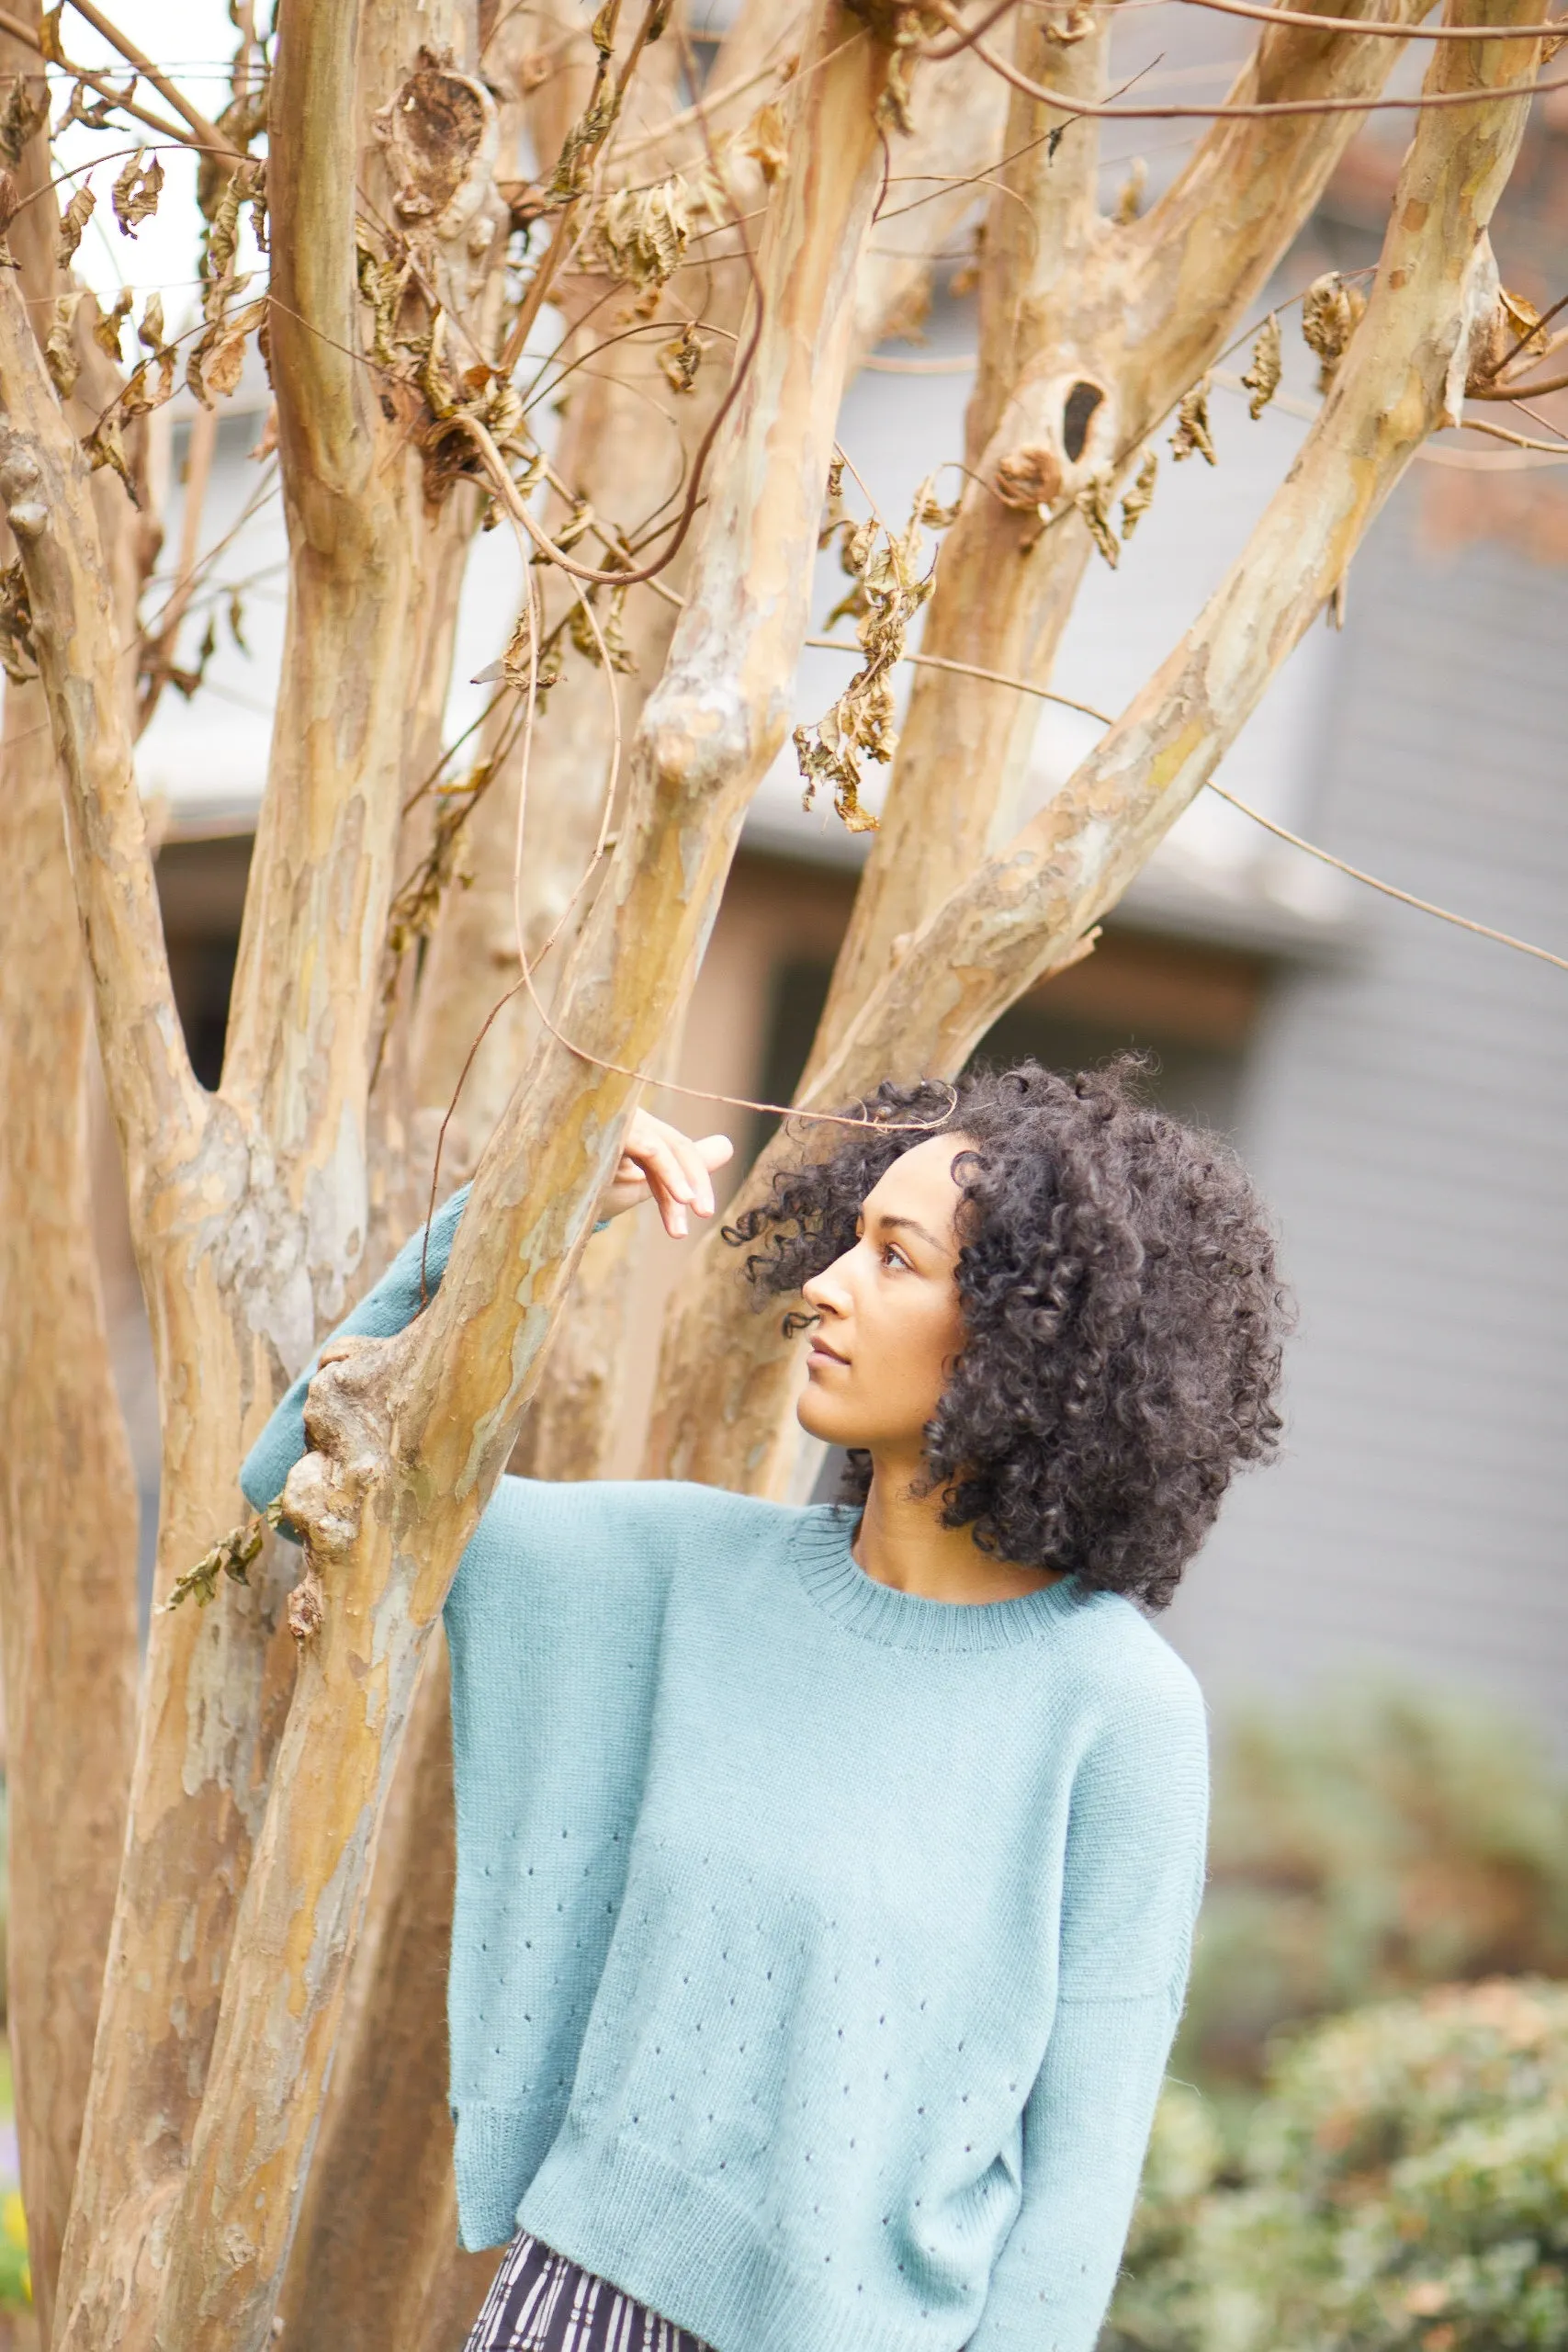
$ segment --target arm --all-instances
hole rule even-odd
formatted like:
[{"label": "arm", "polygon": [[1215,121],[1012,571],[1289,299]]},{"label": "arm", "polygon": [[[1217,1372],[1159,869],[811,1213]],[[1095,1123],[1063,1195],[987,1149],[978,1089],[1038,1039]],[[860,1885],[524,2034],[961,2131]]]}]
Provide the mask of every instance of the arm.
[{"label": "arm", "polygon": [[[430,1222],[427,1252],[423,1226],[404,1246],[382,1277],[323,1343],[323,1350],[342,1337],[389,1337],[405,1328],[422,1309],[422,1259],[426,1294],[433,1296],[443,1277],[470,1187],[465,1186],[451,1197]],[[278,1497],[295,1463],[309,1450],[303,1418],[307,1392],[320,1363],[322,1351],[318,1351],[285,1394],[243,1465],[239,1483],[253,1508],[261,1512]]]},{"label": "arm", "polygon": [[[326,1351],[344,1337],[390,1338],[410,1323],[441,1283],[469,1191],[465,1185],[431,1219],[427,1249],[423,1227],[411,1238],[376,1285],[336,1329],[290,1385],[241,1468],[241,1487],[254,1510],[265,1510],[281,1492],[291,1469],[308,1450],[303,1417],[307,1392]],[[716,1134],[694,1142],[666,1124],[638,1110],[628,1126],[624,1153],[606,1193],[597,1232],[613,1216],[651,1196],[657,1203],[667,1232],[678,1238],[687,1231],[687,1210],[707,1218],[716,1211],[710,1174],[732,1156],[728,1139]]]},{"label": "arm", "polygon": [[1111,2294],[1138,2186],[1152,2120],[1185,1990],[1191,1931],[1202,1887],[1207,1807],[1207,1760],[1202,1703],[1191,1680],[1179,1668],[1158,1693],[1146,1695],[1095,1745],[1075,1781],[1064,1883],[1060,1990],[1050,2042],[1024,2115],[1021,2207],[998,2262],[969,2352],[1091,2352]]}]

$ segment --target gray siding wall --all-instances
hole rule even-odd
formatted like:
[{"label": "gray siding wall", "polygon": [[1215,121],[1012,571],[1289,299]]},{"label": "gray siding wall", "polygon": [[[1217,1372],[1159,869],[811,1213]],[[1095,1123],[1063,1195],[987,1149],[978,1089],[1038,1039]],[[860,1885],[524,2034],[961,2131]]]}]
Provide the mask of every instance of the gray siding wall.
[{"label": "gray siding wall", "polygon": [[[1568,1155],[1568,975],[1363,892],[1361,949],[1346,967],[1281,979],[1246,1075],[1239,1142],[1276,1207],[1302,1321],[1290,1358],[1288,1458],[1238,1487],[1169,1623],[1213,1696],[1297,1690],[1330,1671],[1422,1676],[1512,1699],[1560,1735],[1568,1720],[1568,1245],[1562,1205]],[[1557,951],[1568,949],[1568,574],[1489,544],[1438,561],[1419,549],[1414,490],[1385,515],[1352,572],[1349,619],[1332,681],[1308,831],[1326,847],[1416,893]]]}]

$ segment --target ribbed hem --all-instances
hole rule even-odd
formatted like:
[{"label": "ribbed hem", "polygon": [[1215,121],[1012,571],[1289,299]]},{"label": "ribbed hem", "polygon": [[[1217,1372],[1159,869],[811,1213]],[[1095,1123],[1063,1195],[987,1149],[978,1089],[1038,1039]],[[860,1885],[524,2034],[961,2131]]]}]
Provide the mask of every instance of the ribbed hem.
[{"label": "ribbed hem", "polygon": [[459,2235],[463,2246],[470,2252],[505,2245],[515,2232],[519,2200],[538,2163],[537,2119],[521,2109],[465,2100],[454,2109],[456,2131],[454,2158],[458,2204]]},{"label": "ribbed hem", "polygon": [[870,2297],[829,2291],[822,2278],[804,2275],[763,2242],[752,2218],[649,2148],[625,2137],[589,2148],[562,2136],[523,2200],[518,2221],[545,2243],[721,2352],[957,2352],[970,2330],[953,2312],[895,2322],[864,2308]]},{"label": "ribbed hem", "polygon": [[977,1652],[1014,1646],[1050,1636],[1095,1598],[1073,1577],[1010,1599],[987,1603],[945,1602],[896,1589],[871,1578],[853,1558],[852,1544],[860,1514],[852,1505],[815,1506],[797,1514],[791,1528],[792,1548],[801,1582],[815,1603],[857,1635],[883,1645],[931,1652]]}]

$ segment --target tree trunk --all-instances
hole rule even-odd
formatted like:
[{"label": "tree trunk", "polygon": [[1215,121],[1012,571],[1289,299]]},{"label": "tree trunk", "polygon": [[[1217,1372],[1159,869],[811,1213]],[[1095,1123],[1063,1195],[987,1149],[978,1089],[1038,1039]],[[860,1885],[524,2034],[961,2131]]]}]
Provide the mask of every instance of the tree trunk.
[{"label": "tree trunk", "polygon": [[6,954],[0,961],[0,1097],[7,1104],[0,1151],[0,1422],[7,1431],[0,1494],[0,1626],[4,1634],[9,1867],[8,2004],[21,2174],[36,2306],[46,2342],[88,2083],[129,1789],[135,1723],[137,1491],[110,1363],[92,1227],[86,1130],[90,1012],[64,838],[56,766],[41,691],[12,684],[6,693],[0,813],[12,909]]},{"label": "tree trunk", "polygon": [[[1214,769],[1298,639],[1344,574],[1356,546],[1424,438],[1459,413],[1472,330],[1490,332],[1496,277],[1484,232],[1523,131],[1518,100],[1423,113],[1400,182],[1416,192],[1407,217],[1397,199],[1371,306],[1296,463],[1222,586],[1179,646],[1059,794],[1010,841],[979,862],[920,922],[815,1064],[799,1098],[807,1108],[841,1104],[871,1091],[883,1077],[954,1076],[991,1023],[1030,987],[1069,960]],[[795,1459],[792,1405],[800,1372],[801,1343],[784,1339],[777,1316],[756,1314],[718,1235],[703,1243],[705,1266],[682,1290],[665,1339],[649,1458],[656,1471],[778,1493]],[[1491,42],[1472,63],[1458,42],[1438,47],[1427,86],[1491,88],[1521,72],[1514,44]],[[767,1148],[737,1197],[732,1214],[767,1197],[773,1171],[796,1146],[784,1135]],[[1427,232],[1439,188],[1447,209],[1441,236]]]},{"label": "tree trunk", "polygon": [[[333,1365],[314,1386],[312,1421],[333,1451],[301,1464],[289,1482],[289,1516],[307,1532],[325,1617],[306,1647],[225,1983],[223,2009],[163,2291],[155,2336],[162,2345],[254,2352],[264,2342],[293,2229],[377,1835],[423,1649],[457,1558],[513,1440],[530,1372],[615,1159],[633,1082],[613,1073],[585,1086],[578,1056],[552,1043],[520,1087],[485,1163],[443,1290],[406,1339],[352,1359],[378,1439],[340,1453],[347,1366]],[[647,707],[633,760],[632,806],[620,850],[575,953],[564,1015],[588,1052],[634,1067],[656,1046],[691,979],[749,794],[784,732],[788,682],[806,622],[805,583],[849,339],[848,290],[879,182],[881,147],[874,115],[887,52],[824,6],[802,74],[789,178],[765,225],[758,268],[767,289],[754,361],[714,481],[701,579],[679,627],[669,673]],[[390,1461],[421,1465],[417,1557],[368,1492]],[[400,1408],[384,1384],[393,1363],[420,1367]],[[646,943],[635,971],[616,951],[626,934]],[[460,1433],[485,1430],[477,1454]]]}]

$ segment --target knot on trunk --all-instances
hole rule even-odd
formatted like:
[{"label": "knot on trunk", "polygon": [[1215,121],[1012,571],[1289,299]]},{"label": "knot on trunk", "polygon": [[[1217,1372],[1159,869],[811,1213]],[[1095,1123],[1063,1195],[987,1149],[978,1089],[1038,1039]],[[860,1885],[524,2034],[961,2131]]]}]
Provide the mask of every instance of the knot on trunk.
[{"label": "knot on trunk", "polygon": [[392,1456],[392,1402],[403,1351],[399,1340],[340,1337],[326,1350],[308,1392],[304,1411],[305,1432],[311,1450],[293,1466],[281,1498],[288,1519],[302,1536],[308,1552],[305,1573],[290,1601],[289,1623],[297,1639],[304,1641],[319,1630],[324,1609],[322,1568],[346,1556],[359,1538],[365,1498],[388,1469]]},{"label": "knot on trunk", "polygon": [[1064,470],[1060,458],[1046,443],[1028,443],[1010,450],[998,460],[991,476],[993,491],[1003,504],[1019,511],[1031,511],[1051,505],[1062,492]]}]

